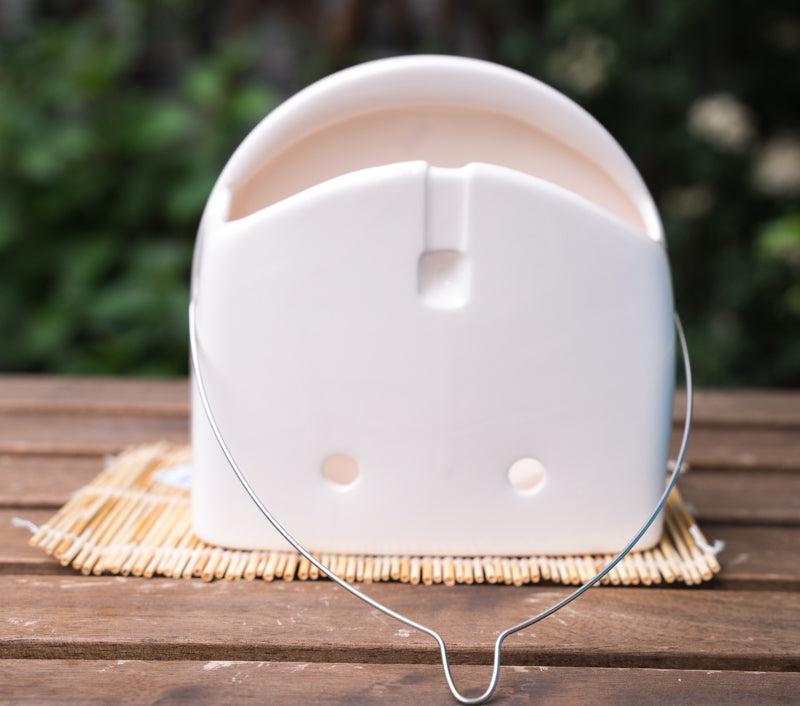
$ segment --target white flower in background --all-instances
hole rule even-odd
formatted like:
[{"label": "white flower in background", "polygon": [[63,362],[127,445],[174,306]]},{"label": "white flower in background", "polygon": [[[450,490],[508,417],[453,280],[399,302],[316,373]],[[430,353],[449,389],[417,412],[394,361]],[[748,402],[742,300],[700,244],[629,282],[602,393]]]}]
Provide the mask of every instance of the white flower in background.
[{"label": "white flower in background", "polygon": [[750,109],[730,93],[720,93],[697,98],[689,107],[687,118],[689,132],[696,137],[704,140],[721,150],[731,152],[741,152],[751,143],[755,136],[755,122]]},{"label": "white flower in background", "polygon": [[596,33],[589,29],[578,27],[569,34],[566,44],[562,49],[554,51],[549,57],[547,63],[547,71],[554,80],[582,94],[587,95],[597,92],[606,82],[609,69],[617,54],[617,47],[611,38]]},{"label": "white flower in background", "polygon": [[766,195],[776,197],[800,195],[800,138],[795,135],[780,135],[769,139],[760,149],[756,157],[753,172],[753,181],[757,190]]},{"label": "white flower in background", "polygon": [[688,220],[696,219],[705,215],[713,208],[715,201],[714,193],[707,184],[696,184],[691,186],[681,187],[673,187],[664,194],[662,204],[665,211],[676,217]]}]

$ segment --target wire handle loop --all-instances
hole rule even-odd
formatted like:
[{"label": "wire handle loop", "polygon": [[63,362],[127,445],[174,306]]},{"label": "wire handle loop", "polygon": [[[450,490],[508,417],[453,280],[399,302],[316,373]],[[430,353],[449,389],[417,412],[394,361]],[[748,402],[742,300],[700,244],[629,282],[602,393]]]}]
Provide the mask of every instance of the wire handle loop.
[{"label": "wire handle loop", "polygon": [[453,696],[459,703],[468,705],[485,703],[490,700],[497,686],[500,672],[502,646],[507,637],[548,617],[577,598],[607,575],[625,556],[642,537],[662,510],[682,468],[688,444],[693,408],[693,385],[687,344],[679,316],[675,314],[675,325],[681,348],[686,381],[686,411],[682,440],[674,467],[661,498],[647,521],[622,550],[602,569],[593,577],[563,599],[540,613],[503,631],[495,641],[492,675],[487,689],[477,697],[466,697],[460,693],[454,683],[446,645],[439,633],[395,611],[367,595],[340,577],[324,565],[301,545],[272,514],[260,499],[236,462],[215,419],[207,394],[201,368],[197,335],[197,300],[193,298],[189,306],[189,332],[191,361],[197,390],[203,409],[216,440],[228,463],[246,492],[259,510],[284,539],[302,556],[320,571],[345,590],[374,608],[414,629],[424,632],[435,640],[439,647],[446,681]]}]

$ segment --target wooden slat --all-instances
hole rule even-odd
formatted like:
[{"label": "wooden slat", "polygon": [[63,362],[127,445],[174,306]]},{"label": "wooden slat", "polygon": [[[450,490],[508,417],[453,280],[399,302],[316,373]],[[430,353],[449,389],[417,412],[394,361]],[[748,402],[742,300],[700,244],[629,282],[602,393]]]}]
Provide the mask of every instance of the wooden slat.
[{"label": "wooden slat", "polygon": [[[188,438],[188,381],[0,377],[0,613],[0,701],[43,703],[173,702],[222,703],[242,700],[349,703],[453,703],[445,686],[434,642],[367,608],[329,582],[203,582],[80,576],[27,545],[28,531],[10,526],[13,514],[41,523],[76,489],[98,474],[105,454],[164,438],[183,444]],[[641,703],[644,698],[661,703],[792,703],[800,685],[800,393],[702,390],[695,399],[695,421],[688,459],[694,469],[679,482],[709,539],[726,541],[720,577],[700,588],[595,588],[562,611],[507,641],[499,695],[504,703]],[[493,640],[499,630],[544,608],[566,592],[561,587],[436,586],[371,585],[363,590],[443,632],[454,655],[458,684],[474,694],[486,687]],[[679,397],[673,438],[678,436],[682,401]]]},{"label": "wooden slat", "polygon": [[[800,525],[800,475],[792,472],[737,469],[729,470],[702,471],[695,468],[680,478],[679,486],[687,501],[694,506],[696,517],[701,525],[710,522],[785,525]],[[0,507],[27,508],[49,507],[55,510],[68,500],[69,495],[92,479],[103,469],[103,456],[13,455],[0,455]]]},{"label": "wooden slat", "polygon": [[[31,412],[16,413],[0,413],[0,454],[97,455],[117,452],[128,445],[153,442],[163,439],[177,443],[188,443],[188,419],[182,416],[135,416],[95,414],[79,415],[59,413],[42,414]],[[792,429],[742,429],[735,432],[722,428],[699,427],[693,430],[688,455],[689,464],[699,469],[749,468],[767,470],[800,470],[800,432]],[[677,449],[679,430],[673,430],[673,455]]]},{"label": "wooden slat", "polygon": [[0,376],[0,412],[35,412],[39,413],[68,412],[77,414],[176,415],[187,416],[189,408],[189,388],[187,379],[152,379],[130,378],[28,376]]},{"label": "wooden slat", "polygon": [[[188,414],[189,385],[186,379],[157,379],[89,377],[21,376],[0,375],[0,412],[33,410],[44,412],[56,410],[84,413],[165,414]],[[793,391],[769,390],[724,390],[700,389],[695,393],[694,418],[697,425],[800,427],[800,395]],[[684,392],[678,389],[674,405],[676,421],[681,422],[685,406]]]},{"label": "wooden slat", "polygon": [[58,508],[66,502],[71,494],[97,476],[104,466],[103,456],[60,456],[10,455],[0,455],[0,475],[2,479],[0,486],[0,507],[22,508],[43,507]]},{"label": "wooden slat", "polygon": [[733,525],[720,525],[707,530],[709,536],[725,542],[725,549],[719,554],[719,560],[723,568],[717,583],[742,588],[746,585],[753,589],[776,588],[782,586],[788,590],[800,591],[800,528],[779,528],[745,527]]},{"label": "wooden slat", "polygon": [[[194,658],[199,659],[293,660],[323,662],[429,663],[438,660],[438,649],[431,639],[371,610],[331,583],[196,582],[181,580],[145,581],[113,577],[0,576],[0,593],[5,599],[0,610],[0,654],[3,658],[142,659]],[[788,592],[600,588],[591,591],[550,619],[509,638],[504,663],[561,666],[800,671],[800,595]],[[566,592],[543,586],[513,591],[487,585],[438,587],[421,594],[418,586],[370,585],[369,594],[443,633],[457,662],[489,663],[493,637],[502,629],[548,607]]]},{"label": "wooden slat", "polygon": [[27,454],[74,456],[98,456],[118,452],[128,446],[162,440],[183,444],[188,442],[188,419],[183,416],[110,416],[103,414],[77,415],[66,413],[43,414],[32,412],[0,414],[0,454],[16,455]]},{"label": "wooden slat", "polygon": [[[337,663],[210,661],[124,661],[10,660],[0,663],[0,680],[4,685],[4,697],[13,703],[61,704],[74,702],[78,695],[82,704],[107,704],[111,693],[118,704],[163,703],[219,704],[226,703],[282,703],[415,704],[453,704],[440,667],[432,665],[358,665]],[[638,706],[645,700],[660,704],[712,703],[748,706],[752,704],[786,704],[795,702],[800,689],[800,674],[676,670],[518,666],[502,668],[495,704],[543,703],[568,706],[603,703]],[[470,696],[483,692],[488,680],[487,667],[458,666],[454,671],[457,687]]]},{"label": "wooden slat", "polygon": [[[700,389],[695,394],[694,400],[693,421],[699,425],[740,426],[778,428],[784,427],[800,429],[800,396],[796,391],[774,390],[724,390]],[[679,424],[683,422],[685,413],[685,391],[679,390],[675,394],[674,413],[675,422]]]},{"label": "wooden slat", "polygon": [[[688,461],[692,468],[700,470],[719,470],[738,469],[800,471],[800,431],[793,429],[739,429],[733,430],[721,427],[709,427],[700,426],[692,428],[687,455]],[[676,456],[682,431],[673,428],[671,449],[673,458]]]},{"label": "wooden slat", "polygon": [[693,469],[679,479],[679,487],[686,501],[693,507],[696,518],[701,526],[710,523],[734,523],[784,525],[800,526],[800,473],[776,471],[732,470],[704,472]]},{"label": "wooden slat", "polygon": [[[763,590],[790,589],[800,590],[800,528],[765,528],[741,527],[734,525],[716,525],[706,531],[709,541],[718,539],[725,542],[726,547],[720,558],[722,572],[716,579],[716,585],[723,585],[728,588],[756,587]],[[13,526],[12,517],[20,516],[40,526],[51,517],[50,511],[32,510],[20,513],[15,510],[0,510],[0,574],[20,574],[25,573],[70,575],[71,570],[62,568],[60,564],[41,550],[27,546],[30,530]],[[428,588],[419,586],[420,595],[424,596]]]},{"label": "wooden slat", "polygon": [[[0,377],[0,453],[29,454],[98,455],[115,452],[130,444],[151,442],[164,438],[175,441],[187,440],[188,386],[187,380],[151,381],[109,379],[27,378]],[[800,464],[800,395],[784,393],[700,391],[697,396],[695,424],[689,449],[689,462],[696,467],[705,469],[740,468],[798,470]],[[676,449],[680,429],[673,431],[673,453]],[[729,425],[746,427],[730,433]]]},{"label": "wooden slat", "polygon": [[48,510],[30,510],[26,509],[19,513],[16,509],[0,509],[0,574],[53,574],[65,576],[76,576],[75,571],[69,567],[62,567],[59,562],[49,556],[41,550],[29,546],[28,541],[32,535],[28,528],[16,526],[13,521],[16,517],[33,523],[38,526],[46,522],[53,514]]}]

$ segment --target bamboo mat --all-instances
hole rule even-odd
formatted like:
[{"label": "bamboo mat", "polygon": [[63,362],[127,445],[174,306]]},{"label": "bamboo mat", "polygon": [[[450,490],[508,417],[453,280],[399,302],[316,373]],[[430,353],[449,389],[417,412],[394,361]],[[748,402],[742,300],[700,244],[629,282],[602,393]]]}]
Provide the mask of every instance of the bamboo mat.
[{"label": "bamboo mat", "polygon": [[[305,559],[292,552],[235,551],[208,545],[192,534],[189,490],[163,482],[163,470],[191,463],[190,449],[162,443],[134,448],[115,458],[92,482],[82,488],[42,527],[32,526],[31,546],[39,547],[65,565],[87,574],[105,574],[213,579],[314,580],[326,577]],[[554,556],[462,558],[334,555],[319,555],[323,564],[351,582],[399,581],[412,584],[497,583],[520,585],[546,581],[577,585],[586,581],[610,560],[611,556]],[[676,488],[666,504],[665,531],[659,544],[651,550],[630,553],[602,581],[614,585],[649,585],[665,583],[697,584],[711,579],[720,568],[716,555],[721,545],[709,545]]]}]

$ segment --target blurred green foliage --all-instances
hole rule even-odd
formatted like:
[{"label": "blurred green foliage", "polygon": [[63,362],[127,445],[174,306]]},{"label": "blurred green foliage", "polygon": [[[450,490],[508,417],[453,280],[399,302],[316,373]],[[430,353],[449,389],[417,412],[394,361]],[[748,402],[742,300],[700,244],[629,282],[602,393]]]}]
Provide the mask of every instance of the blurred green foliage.
[{"label": "blurred green foliage", "polygon": [[554,0],[538,3],[519,0],[328,2],[208,2],[132,0],[114,2],[0,2],[0,370],[29,372],[179,374],[187,368],[186,311],[191,253],[196,227],[210,188],[229,155],[251,127],[285,96],[335,69],[380,56],[424,51],[479,56],[515,67],[554,85],[582,104],[609,129],[636,162],[661,209],[673,268],[676,302],[687,330],[699,384],[800,386],[800,17],[795,0],[754,3],[747,0]]},{"label": "blurred green foliage", "polygon": [[187,364],[186,312],[193,237],[204,203],[224,161],[244,134],[278,102],[274,90],[246,75],[256,44],[244,37],[190,63],[165,85],[157,83],[161,78],[135,75],[148,48],[146,37],[114,35],[93,13],[66,21],[38,20],[33,33],[3,43],[0,79],[0,254],[5,268],[0,283],[0,368],[16,371],[163,374],[185,372]]}]

